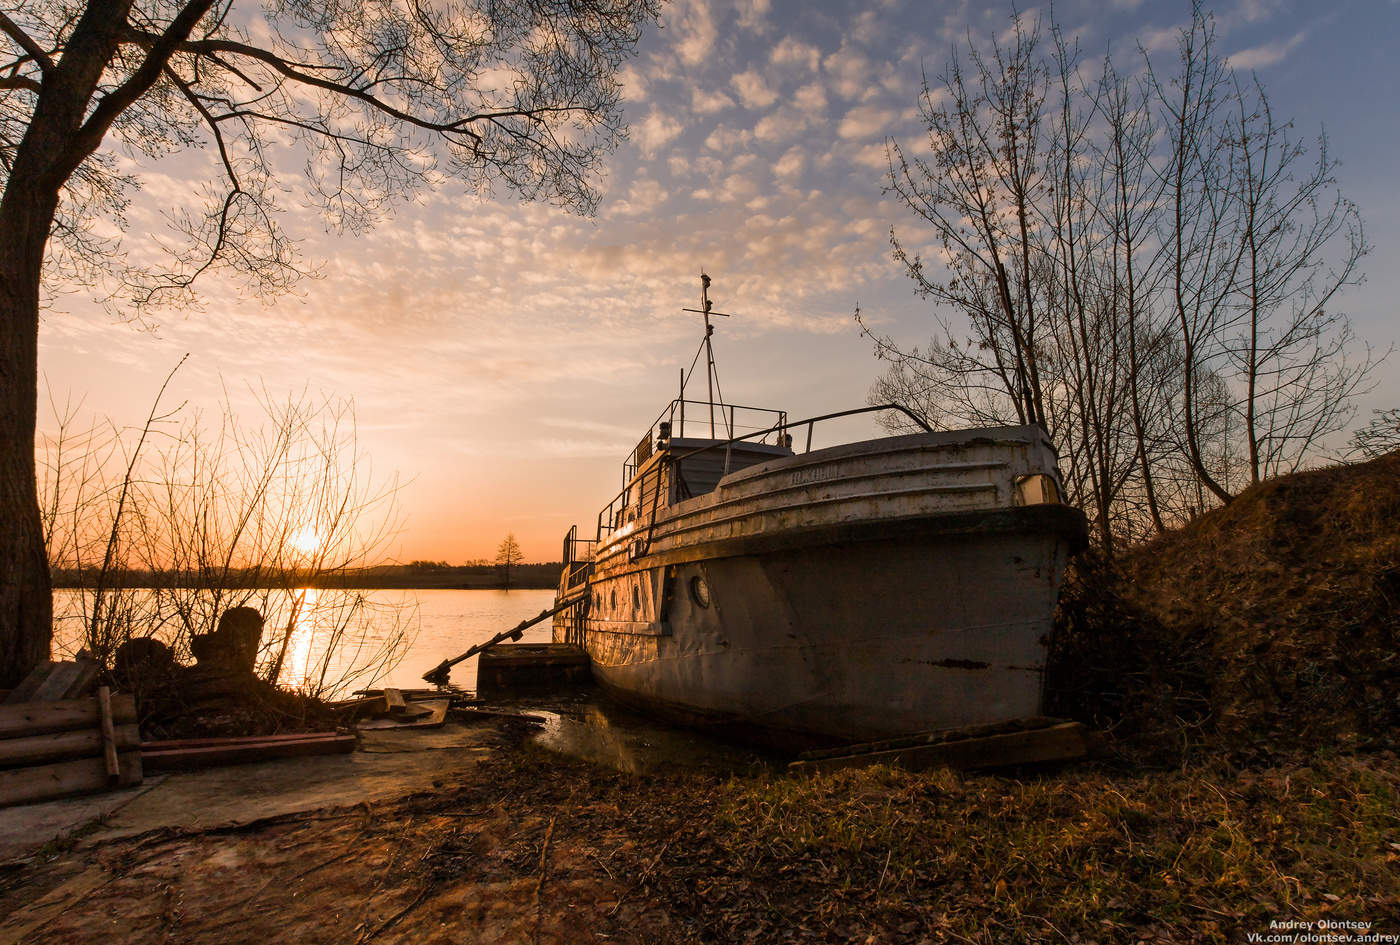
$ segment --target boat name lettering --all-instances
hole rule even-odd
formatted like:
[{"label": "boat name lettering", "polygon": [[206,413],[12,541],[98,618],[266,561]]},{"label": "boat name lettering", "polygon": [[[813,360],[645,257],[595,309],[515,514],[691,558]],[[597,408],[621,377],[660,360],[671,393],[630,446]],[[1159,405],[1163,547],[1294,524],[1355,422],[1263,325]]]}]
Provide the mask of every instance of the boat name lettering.
[{"label": "boat name lettering", "polygon": [[795,470],[792,474],[791,481],[793,485],[815,482],[827,479],[834,478],[837,474],[837,470],[830,466],[819,466]]}]

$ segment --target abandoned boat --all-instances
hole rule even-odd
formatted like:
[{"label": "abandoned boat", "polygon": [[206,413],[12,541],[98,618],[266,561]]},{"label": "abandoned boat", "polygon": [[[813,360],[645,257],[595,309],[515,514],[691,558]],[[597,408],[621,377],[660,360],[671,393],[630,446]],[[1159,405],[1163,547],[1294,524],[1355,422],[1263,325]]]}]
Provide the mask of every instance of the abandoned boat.
[{"label": "abandoned boat", "polygon": [[944,432],[921,431],[812,450],[813,429],[839,416],[900,408],[886,404],[793,422],[783,413],[716,401],[707,277],[702,275],[701,309],[707,330],[701,348],[707,362],[709,401],[686,400],[686,381],[624,463],[623,488],[600,512],[587,540],[574,527],[564,539],[564,569],[555,606],[575,603],[554,615],[554,639],[586,650],[596,682],[624,703],[686,724],[723,728],[792,747],[875,739],[1039,716],[1052,614],[1068,556],[1086,534],[1083,514],[1062,503],[1056,453],[1038,425]]}]

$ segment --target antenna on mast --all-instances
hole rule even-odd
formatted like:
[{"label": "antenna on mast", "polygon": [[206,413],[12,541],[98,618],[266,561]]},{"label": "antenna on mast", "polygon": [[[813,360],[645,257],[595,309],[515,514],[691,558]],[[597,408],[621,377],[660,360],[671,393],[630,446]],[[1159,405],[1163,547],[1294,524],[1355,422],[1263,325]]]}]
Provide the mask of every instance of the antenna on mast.
[{"label": "antenna on mast", "polygon": [[[701,283],[701,309],[683,309],[683,311],[702,314],[705,328],[703,343],[707,359],[707,387],[711,438],[715,437],[714,409],[715,405],[715,389],[718,385],[718,380],[711,340],[714,328],[710,321],[710,315],[732,317],[729,313],[717,312],[712,309],[713,302],[708,298],[708,289],[712,283],[710,277],[702,271],[700,275]],[[682,399],[684,395],[684,383],[682,389]],[[734,431],[729,430],[731,436]]]}]

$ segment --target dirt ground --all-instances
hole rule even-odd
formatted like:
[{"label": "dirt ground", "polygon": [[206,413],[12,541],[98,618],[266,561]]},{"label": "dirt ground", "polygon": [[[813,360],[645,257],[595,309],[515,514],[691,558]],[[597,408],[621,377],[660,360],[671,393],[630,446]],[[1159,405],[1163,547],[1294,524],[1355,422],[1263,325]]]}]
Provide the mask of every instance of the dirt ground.
[{"label": "dirt ground", "polygon": [[1394,755],[1319,756],[1268,769],[1116,770],[1106,761],[1013,776],[871,769],[802,777],[768,765],[731,773],[677,768],[627,773],[542,750],[516,725],[479,732],[478,749],[403,796],[285,813],[223,825],[200,822],[130,833],[99,825],[0,871],[0,943],[287,943],[858,942],[1241,942],[1277,921],[1365,922],[1371,931],[1400,935],[1400,768]]}]

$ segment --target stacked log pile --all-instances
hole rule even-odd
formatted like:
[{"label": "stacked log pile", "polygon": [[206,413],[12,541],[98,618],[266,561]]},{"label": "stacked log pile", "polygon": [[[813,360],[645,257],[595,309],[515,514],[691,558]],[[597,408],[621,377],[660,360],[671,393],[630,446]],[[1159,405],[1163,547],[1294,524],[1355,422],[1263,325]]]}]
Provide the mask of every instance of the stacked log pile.
[{"label": "stacked log pile", "polygon": [[135,701],[129,694],[114,694],[105,686],[90,692],[101,668],[95,661],[83,657],[67,662],[46,661],[37,667],[0,703],[0,807],[137,784],[143,780]]}]

